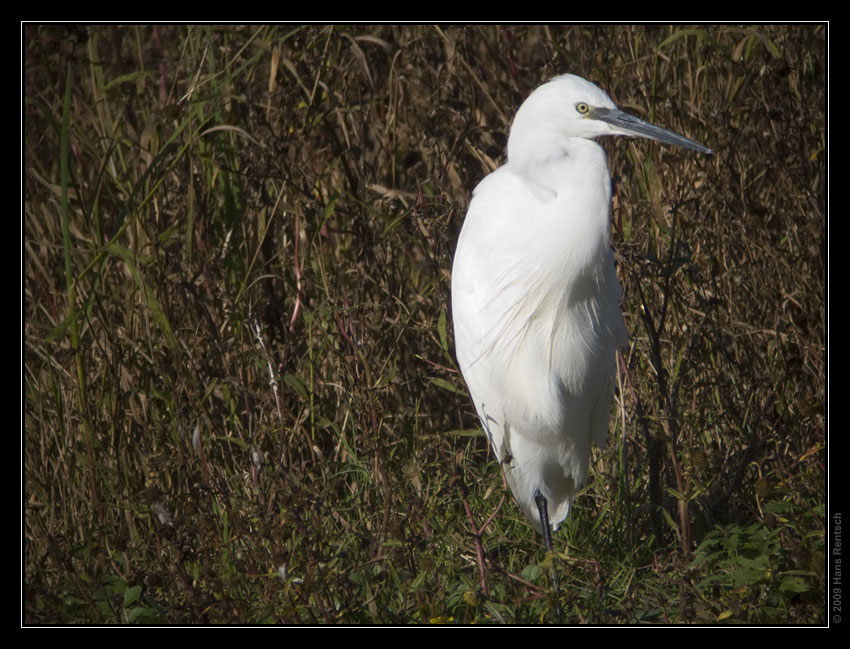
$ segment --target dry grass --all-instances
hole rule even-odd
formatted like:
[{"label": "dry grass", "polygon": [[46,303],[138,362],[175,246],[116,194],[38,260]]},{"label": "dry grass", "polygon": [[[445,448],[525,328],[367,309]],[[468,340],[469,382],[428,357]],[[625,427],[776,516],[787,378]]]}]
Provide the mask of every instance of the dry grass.
[{"label": "dry grass", "polygon": [[26,26],[24,30],[24,345],[24,623],[530,623],[552,619],[541,543],[509,498],[482,535],[486,572],[478,571],[472,530],[494,513],[504,489],[452,361],[449,286],[452,253],[471,189],[501,158],[514,109],[533,88],[554,74],[571,71],[599,83],[621,107],[713,147],[713,159],[624,138],[605,142],[615,183],[613,235],[632,338],[623,356],[622,383],[608,449],[596,455],[593,479],[559,535],[562,607],[567,621],[593,623],[825,623],[826,27],[424,26]]}]

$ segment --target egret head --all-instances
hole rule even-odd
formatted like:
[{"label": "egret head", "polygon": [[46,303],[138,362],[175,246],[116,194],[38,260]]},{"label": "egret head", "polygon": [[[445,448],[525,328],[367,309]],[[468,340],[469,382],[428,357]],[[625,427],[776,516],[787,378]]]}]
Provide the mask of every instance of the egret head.
[{"label": "egret head", "polygon": [[590,139],[607,135],[622,135],[648,138],[667,144],[691,149],[702,153],[711,154],[711,150],[694,141],[652,124],[619,110],[607,94],[594,84],[574,75],[565,74],[554,78],[534,91],[520,107],[513,122],[508,144],[508,160],[518,162],[527,161],[538,155],[548,156],[562,138],[575,138]]}]

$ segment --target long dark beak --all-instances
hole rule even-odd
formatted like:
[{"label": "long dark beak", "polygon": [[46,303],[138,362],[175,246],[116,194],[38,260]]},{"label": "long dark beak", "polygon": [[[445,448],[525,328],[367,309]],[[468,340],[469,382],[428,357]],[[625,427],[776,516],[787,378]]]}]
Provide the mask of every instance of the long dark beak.
[{"label": "long dark beak", "polygon": [[662,143],[686,148],[706,154],[713,154],[712,150],[694,141],[635,117],[618,109],[601,108],[595,107],[588,117],[602,121],[611,125],[616,133],[652,139]]}]

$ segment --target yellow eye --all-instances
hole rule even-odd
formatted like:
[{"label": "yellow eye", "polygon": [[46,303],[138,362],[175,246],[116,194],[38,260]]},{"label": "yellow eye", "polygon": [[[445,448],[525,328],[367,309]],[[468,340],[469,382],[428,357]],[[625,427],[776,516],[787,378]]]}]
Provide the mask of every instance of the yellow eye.
[{"label": "yellow eye", "polygon": [[576,104],[576,109],[579,114],[584,115],[588,114],[590,110],[590,106],[584,102],[580,102]]}]

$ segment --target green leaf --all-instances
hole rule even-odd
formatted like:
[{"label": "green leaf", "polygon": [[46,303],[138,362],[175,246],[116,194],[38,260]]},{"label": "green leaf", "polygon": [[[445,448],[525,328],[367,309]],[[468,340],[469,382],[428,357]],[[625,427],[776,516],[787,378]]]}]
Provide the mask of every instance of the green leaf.
[{"label": "green leaf", "polygon": [[299,396],[306,400],[308,399],[308,392],[306,387],[304,383],[299,379],[295,376],[291,374],[287,374],[283,377],[285,382],[295,389]]},{"label": "green leaf", "polygon": [[142,589],[142,587],[137,585],[138,586],[131,587],[124,591],[124,595],[123,606],[126,607],[138,600]]},{"label": "green leaf", "polygon": [[438,324],[438,331],[442,348],[448,355],[449,351],[447,336],[446,319],[446,311],[442,310],[439,317]]},{"label": "green leaf", "polygon": [[457,387],[452,383],[445,379],[438,377],[433,377],[429,379],[432,384],[436,386],[454,393],[462,395],[466,395],[466,391]]},{"label": "green leaf", "polygon": [[790,593],[801,593],[810,590],[805,581],[798,577],[794,576],[784,578],[780,584],[780,591]]}]

